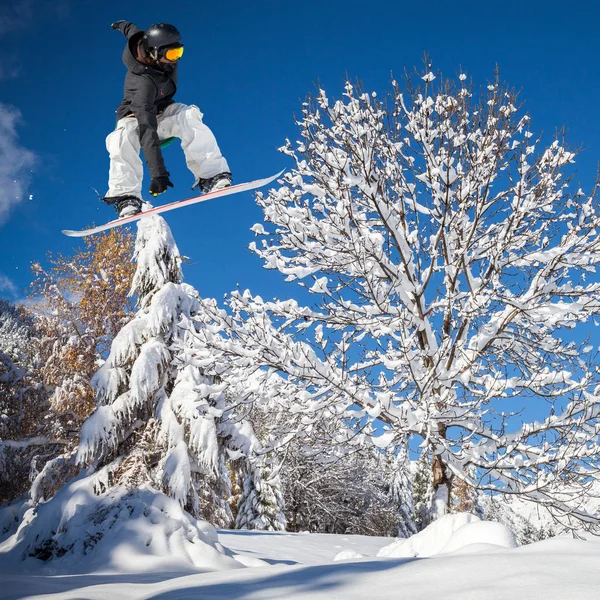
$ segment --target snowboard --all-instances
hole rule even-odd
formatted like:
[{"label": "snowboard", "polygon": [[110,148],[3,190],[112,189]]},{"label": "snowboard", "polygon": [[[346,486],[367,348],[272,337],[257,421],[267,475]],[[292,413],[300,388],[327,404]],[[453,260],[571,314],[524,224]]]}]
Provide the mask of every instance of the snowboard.
[{"label": "snowboard", "polygon": [[155,215],[183,207],[221,197],[255,189],[265,186],[281,176],[284,171],[282,171],[273,176],[266,178],[231,186],[197,196],[156,207],[153,207],[139,213],[114,220],[99,226],[81,230],[62,230],[62,233],[71,237],[82,237],[94,234],[127,224],[132,223],[146,216]]}]

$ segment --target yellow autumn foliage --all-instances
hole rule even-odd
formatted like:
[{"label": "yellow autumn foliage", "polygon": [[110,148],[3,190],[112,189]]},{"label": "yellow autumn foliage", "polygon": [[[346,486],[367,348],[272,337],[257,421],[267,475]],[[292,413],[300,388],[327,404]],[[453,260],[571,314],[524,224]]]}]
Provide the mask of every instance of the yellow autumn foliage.
[{"label": "yellow autumn foliage", "polygon": [[133,308],[133,301],[128,296],[135,268],[132,259],[134,248],[134,235],[124,230],[114,229],[107,233],[84,238],[84,247],[69,256],[48,254],[47,261],[51,268],[45,269],[38,263],[32,265],[34,279],[31,285],[31,312],[35,319],[41,378],[46,385],[52,387],[51,406],[56,413],[69,416],[64,428],[74,430],[94,409],[94,395],[90,385],[90,380],[109,350],[112,340],[127,320]]}]

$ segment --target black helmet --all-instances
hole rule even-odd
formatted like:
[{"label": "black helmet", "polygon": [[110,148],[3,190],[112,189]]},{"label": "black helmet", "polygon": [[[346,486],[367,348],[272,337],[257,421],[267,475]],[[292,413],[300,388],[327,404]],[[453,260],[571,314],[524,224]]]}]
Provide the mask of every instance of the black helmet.
[{"label": "black helmet", "polygon": [[[145,51],[152,59],[157,60],[170,48],[183,48],[181,41],[181,33],[172,25],[164,23],[160,23],[151,26],[146,30],[142,39],[142,46]],[[177,58],[181,57],[181,52]]]}]

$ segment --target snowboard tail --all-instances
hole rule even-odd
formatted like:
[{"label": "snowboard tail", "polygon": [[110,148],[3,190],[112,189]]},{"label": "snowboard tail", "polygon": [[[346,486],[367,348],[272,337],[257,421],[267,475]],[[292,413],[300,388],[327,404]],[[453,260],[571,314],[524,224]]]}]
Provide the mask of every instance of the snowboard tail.
[{"label": "snowboard tail", "polygon": [[220,197],[260,188],[270,183],[282,175],[284,171],[283,170],[273,176],[245,183],[235,185],[197,196],[156,207],[151,208],[143,212],[117,219],[109,222],[103,225],[82,230],[62,230],[62,233],[71,237],[83,237],[111,229],[116,227],[134,222],[146,216],[154,215]]}]

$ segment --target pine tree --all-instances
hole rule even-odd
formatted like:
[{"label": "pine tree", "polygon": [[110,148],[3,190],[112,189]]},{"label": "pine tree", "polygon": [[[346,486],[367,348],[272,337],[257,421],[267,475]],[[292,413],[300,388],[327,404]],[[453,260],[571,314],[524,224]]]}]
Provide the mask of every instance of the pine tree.
[{"label": "pine tree", "polygon": [[142,220],[139,225],[135,251],[137,268],[133,281],[132,293],[137,295],[140,308],[135,317],[120,330],[113,341],[108,358],[92,379],[98,405],[96,411],[84,422],[77,458],[80,463],[93,463],[97,466],[109,466],[112,484],[135,488],[145,483],[173,497],[192,514],[206,519],[218,526],[230,526],[232,517],[227,500],[231,491],[226,465],[226,450],[249,446],[237,423],[228,421],[230,411],[223,391],[226,387],[215,370],[211,354],[199,341],[198,330],[202,328],[201,305],[197,291],[182,281],[180,254],[166,222],[160,216]]},{"label": "pine tree", "polygon": [[496,521],[504,524],[513,531],[519,543],[523,545],[533,543],[558,534],[561,530],[560,528],[556,529],[552,523],[550,514],[546,513],[544,522],[534,523],[532,519],[529,515],[521,514],[511,501],[510,497],[484,495],[480,501],[481,509],[481,517],[485,520]]},{"label": "pine tree", "polygon": [[11,500],[26,493],[29,488],[31,480],[46,461],[55,456],[62,446],[59,440],[52,440],[48,417],[48,394],[42,382],[36,377],[38,361],[34,346],[32,322],[23,309],[15,306],[5,300],[0,300],[0,503]]},{"label": "pine tree", "polygon": [[31,341],[31,324],[17,307],[4,300],[0,300],[0,440],[7,439],[20,439],[34,432],[35,427],[25,421],[32,411],[28,409],[28,394],[31,390],[28,377],[34,364],[34,357],[30,351]]},{"label": "pine tree", "polygon": [[427,454],[423,453],[415,465],[415,470],[413,482],[414,506],[414,521],[419,531],[428,526],[432,520],[431,513],[431,503],[433,495],[433,479],[430,461]]},{"label": "pine tree", "polygon": [[286,520],[284,512],[284,504],[280,480],[277,471],[277,466],[273,459],[262,456],[256,456],[249,460],[245,461],[245,468],[242,473],[242,492],[237,507],[237,513],[235,525],[236,529],[249,529],[273,531],[284,531],[286,527]]},{"label": "pine tree", "polygon": [[398,537],[407,538],[417,532],[417,528],[414,521],[415,511],[413,493],[413,484],[410,469],[410,462],[406,446],[402,446],[397,455],[388,461],[389,494],[391,499],[392,505],[395,507],[397,518]]}]

